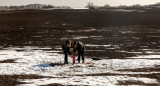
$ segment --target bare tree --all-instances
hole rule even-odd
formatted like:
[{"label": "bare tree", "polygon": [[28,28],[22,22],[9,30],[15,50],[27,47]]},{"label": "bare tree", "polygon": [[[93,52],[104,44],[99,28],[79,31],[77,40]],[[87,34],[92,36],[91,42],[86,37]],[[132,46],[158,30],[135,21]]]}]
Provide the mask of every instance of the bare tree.
[{"label": "bare tree", "polygon": [[120,5],[119,8],[123,8],[121,9],[126,8],[128,7],[125,5]]},{"label": "bare tree", "polygon": [[110,5],[109,4],[105,4],[104,7],[105,8],[110,8]]},{"label": "bare tree", "polygon": [[135,5],[130,6],[133,8],[139,8],[143,7],[139,4],[135,4]]},{"label": "bare tree", "polygon": [[89,2],[86,7],[90,9],[96,9],[96,8],[93,3]]}]

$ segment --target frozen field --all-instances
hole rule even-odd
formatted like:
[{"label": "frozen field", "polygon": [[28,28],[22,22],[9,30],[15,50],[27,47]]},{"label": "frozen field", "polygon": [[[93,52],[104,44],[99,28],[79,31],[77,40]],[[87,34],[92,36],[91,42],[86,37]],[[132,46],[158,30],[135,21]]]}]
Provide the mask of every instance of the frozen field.
[{"label": "frozen field", "polygon": [[[43,86],[66,85],[89,85],[93,86],[97,85],[102,86],[117,86],[132,85],[159,86],[160,82],[160,28],[159,23],[160,19],[159,15],[160,13],[159,9],[147,10],[147,9],[143,12],[139,12],[136,10],[115,10],[116,11],[84,10],[39,10],[14,11],[8,12],[0,12],[0,86],[12,86],[16,85],[21,86]],[[61,46],[64,41],[69,39],[73,41],[78,40],[84,43],[86,48],[85,53],[85,64],[72,64],[72,59],[69,55],[69,64],[65,65],[63,64],[64,60],[64,56],[62,51]]]},{"label": "frozen field", "polygon": [[[160,61],[160,55],[141,55],[134,57],[129,57],[125,59],[108,59],[96,60],[96,61],[89,58],[86,58],[86,62],[85,64],[78,64],[72,65],[72,58],[69,58],[69,64],[65,65],[63,64],[63,60],[64,56],[61,54],[56,53],[62,51],[57,51],[53,50],[50,46],[40,47],[32,46],[16,46],[14,47],[3,48],[0,52],[0,62],[5,61],[4,63],[0,63],[0,75],[29,75],[33,74],[34,75],[45,76],[45,78],[35,79],[18,79],[19,82],[25,82],[25,84],[20,84],[18,85],[29,86],[44,85],[51,84],[72,85],[109,85],[107,86],[114,85],[119,85],[126,84],[130,83],[138,85],[157,85],[159,84],[159,80],[153,77],[148,77],[148,76],[153,74],[157,74],[157,77],[160,77],[159,74],[160,73],[158,69],[159,69]],[[13,60],[13,62],[8,63],[7,60]],[[137,70],[138,69],[145,69],[143,70]],[[157,69],[158,71],[154,70],[152,69]],[[52,63],[53,65],[48,65]],[[124,82],[129,82],[127,83]]]},{"label": "frozen field", "polygon": [[[94,28],[82,30],[62,30],[64,31],[56,30],[40,30],[33,33],[38,35],[31,36],[29,43],[37,42],[42,43],[41,39],[47,37],[43,40],[51,40],[51,38],[57,41],[58,40],[63,42],[67,39],[76,40],[80,40],[85,42],[86,49],[85,58],[86,56],[85,64],[72,64],[72,59],[69,55],[69,64],[65,65],[63,64],[64,60],[64,56],[61,48],[61,44],[54,46],[11,46],[11,45],[7,47],[1,46],[0,57],[0,70],[1,68],[0,75],[36,75],[41,76],[41,78],[23,79],[17,79],[17,81],[23,83],[17,85],[31,85],[29,86],[38,85],[109,85],[107,86],[114,85],[159,85],[160,72],[159,68],[160,62],[160,50],[158,44],[160,43],[159,40],[154,40],[159,38],[159,30],[153,29],[149,28],[144,31],[144,30],[136,26],[136,27],[107,28],[105,29],[94,29]],[[58,38],[60,39],[56,39],[56,35],[53,34],[52,31],[57,33],[63,33],[65,34]],[[101,60],[94,60],[91,58],[98,58]],[[73,35],[64,35],[69,33]],[[135,28],[139,28],[137,32]],[[104,32],[107,34],[99,34]],[[88,33],[88,35],[82,35]],[[95,33],[94,35],[89,35],[92,34]],[[79,33],[82,33],[80,36]],[[87,41],[90,40],[91,42]]]}]

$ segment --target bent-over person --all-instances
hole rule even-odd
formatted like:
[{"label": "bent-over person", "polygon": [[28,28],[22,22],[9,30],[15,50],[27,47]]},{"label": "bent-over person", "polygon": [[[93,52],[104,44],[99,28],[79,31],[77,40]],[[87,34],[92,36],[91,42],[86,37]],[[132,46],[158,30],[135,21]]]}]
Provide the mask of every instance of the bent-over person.
[{"label": "bent-over person", "polygon": [[68,64],[68,54],[71,55],[70,49],[72,45],[72,41],[70,40],[66,40],[62,45],[62,49],[65,55],[64,59],[64,63],[67,64]]},{"label": "bent-over person", "polygon": [[74,55],[77,50],[78,52],[78,63],[80,63],[80,57],[82,57],[82,63],[84,63],[84,59],[85,61],[84,56],[85,47],[83,43],[79,41],[75,41],[73,45],[73,49]]}]

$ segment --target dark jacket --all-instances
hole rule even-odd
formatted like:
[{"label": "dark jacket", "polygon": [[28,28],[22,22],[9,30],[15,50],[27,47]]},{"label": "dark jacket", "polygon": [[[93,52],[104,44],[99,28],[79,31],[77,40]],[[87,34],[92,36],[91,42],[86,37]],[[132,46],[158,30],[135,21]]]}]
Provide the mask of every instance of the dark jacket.
[{"label": "dark jacket", "polygon": [[62,45],[62,49],[64,53],[67,53],[68,51],[69,55],[71,55],[70,51],[69,51],[73,44],[71,40],[71,47],[67,47],[67,44],[69,44],[69,40],[66,40]]},{"label": "dark jacket", "polygon": [[74,46],[76,44],[77,45],[76,49],[73,50],[73,52],[76,52],[76,50],[79,52],[84,52],[85,51],[85,47],[83,43],[79,41],[75,43],[74,42]]}]

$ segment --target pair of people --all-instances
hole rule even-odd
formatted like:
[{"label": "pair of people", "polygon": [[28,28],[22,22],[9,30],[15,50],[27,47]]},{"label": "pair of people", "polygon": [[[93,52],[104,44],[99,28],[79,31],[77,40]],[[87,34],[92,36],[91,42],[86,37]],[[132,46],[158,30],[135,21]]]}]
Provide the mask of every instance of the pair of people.
[{"label": "pair of people", "polygon": [[62,45],[62,49],[65,55],[64,62],[66,64],[68,64],[68,54],[71,55],[70,48],[73,48],[73,55],[75,55],[75,52],[78,51],[78,63],[80,63],[80,58],[82,55],[82,62],[83,64],[85,59],[84,58],[84,53],[85,47],[83,43],[79,41],[75,41],[73,42],[70,40],[66,40]]}]

